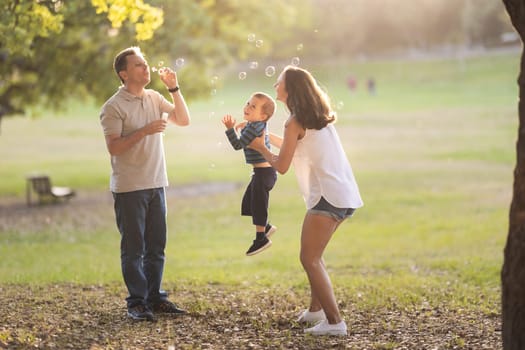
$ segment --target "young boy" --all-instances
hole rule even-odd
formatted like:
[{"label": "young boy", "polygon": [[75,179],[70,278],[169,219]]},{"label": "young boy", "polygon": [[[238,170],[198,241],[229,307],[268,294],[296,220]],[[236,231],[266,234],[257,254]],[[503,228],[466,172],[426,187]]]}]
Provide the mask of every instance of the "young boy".
[{"label": "young boy", "polygon": [[[274,186],[277,179],[276,171],[263,157],[259,152],[247,147],[255,138],[264,134],[266,146],[270,148],[269,137],[266,132],[268,118],[272,116],[275,110],[275,102],[270,96],[264,93],[258,92],[252,95],[244,107],[244,122],[235,125],[236,121],[231,115],[225,115],[222,119],[228,139],[235,150],[244,149],[246,163],[253,165],[253,171],[251,180],[247,187],[242,200],[241,215],[246,216],[251,216],[256,229],[256,237],[246,254],[250,256],[259,253],[273,244],[269,238],[277,228],[268,222],[268,214],[269,192]],[[241,129],[240,136],[236,130]]]}]

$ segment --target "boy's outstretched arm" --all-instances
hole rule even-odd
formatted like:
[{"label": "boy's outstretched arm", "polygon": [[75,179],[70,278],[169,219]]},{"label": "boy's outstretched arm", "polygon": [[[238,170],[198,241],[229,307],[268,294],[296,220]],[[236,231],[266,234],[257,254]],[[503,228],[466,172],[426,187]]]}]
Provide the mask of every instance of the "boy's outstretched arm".
[{"label": "boy's outstretched arm", "polygon": [[224,115],[222,119],[222,121],[226,128],[226,136],[227,136],[230,143],[235,150],[238,150],[242,148],[239,138],[234,128],[235,124],[235,119],[230,115]]}]

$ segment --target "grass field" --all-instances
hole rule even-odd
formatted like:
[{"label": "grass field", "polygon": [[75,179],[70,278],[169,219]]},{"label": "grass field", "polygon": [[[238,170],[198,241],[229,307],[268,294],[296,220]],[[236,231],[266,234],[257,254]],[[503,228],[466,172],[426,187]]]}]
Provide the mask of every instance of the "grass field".
[{"label": "grass field", "polygon": [[[516,80],[519,58],[515,54],[457,60],[398,62],[351,62],[319,66],[305,64],[328,90],[339,113],[338,129],[357,178],[365,204],[351,220],[342,225],[329,246],[325,256],[336,290],[347,310],[392,309],[400,310],[427,305],[494,316],[499,314],[500,274],[511,194],[517,124]],[[81,285],[120,285],[118,242],[110,199],[107,193],[109,162],[98,120],[98,106],[76,103],[66,112],[55,115],[47,113],[38,118],[9,118],[3,120],[0,138],[0,253],[0,280],[3,285],[41,286],[70,282]],[[250,221],[238,215],[240,199],[249,174],[241,153],[233,151],[225,138],[220,119],[225,112],[239,116],[241,108],[251,91],[260,90],[273,94],[274,78],[253,75],[240,82],[233,73],[220,78],[222,86],[210,100],[191,102],[192,125],[186,128],[171,127],[164,135],[171,186],[208,183],[237,183],[234,190],[169,198],[169,231],[165,282],[168,288],[207,288],[215,285],[234,290],[296,290],[300,301],[306,302],[307,283],[298,260],[299,234],[304,208],[292,172],[280,177],[271,195],[271,220],[279,229],[268,252],[249,258],[243,256],[252,238]],[[48,172],[56,184],[74,187],[78,193],[69,206],[24,209],[25,176],[33,172]],[[270,124],[271,129],[279,131],[287,115],[281,104]],[[369,96],[364,88],[364,79],[372,75],[377,79],[377,96]],[[358,77],[358,90],[351,94],[344,83],[348,71]],[[397,348],[394,339],[390,346],[386,340],[380,349]]]}]

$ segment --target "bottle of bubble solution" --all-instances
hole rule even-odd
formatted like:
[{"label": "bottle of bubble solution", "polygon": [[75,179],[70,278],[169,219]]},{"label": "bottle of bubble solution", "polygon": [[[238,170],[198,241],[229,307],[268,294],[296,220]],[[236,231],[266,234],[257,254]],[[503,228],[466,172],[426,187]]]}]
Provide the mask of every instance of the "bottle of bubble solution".
[{"label": "bottle of bubble solution", "polygon": [[[161,119],[167,121],[169,116],[170,115],[166,112],[163,112],[161,115]],[[165,134],[164,130],[162,133],[162,136],[166,135]]]}]

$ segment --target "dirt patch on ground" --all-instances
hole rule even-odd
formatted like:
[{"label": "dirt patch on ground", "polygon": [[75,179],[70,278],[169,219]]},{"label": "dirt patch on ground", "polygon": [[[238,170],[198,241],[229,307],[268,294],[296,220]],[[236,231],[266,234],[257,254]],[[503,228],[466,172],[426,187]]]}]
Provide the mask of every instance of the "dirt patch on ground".
[{"label": "dirt patch on ground", "polygon": [[[112,224],[114,220],[112,194],[108,191],[76,191],[76,195],[67,202],[60,201],[54,204],[39,205],[33,197],[32,205],[28,205],[25,197],[0,197],[0,233],[9,231],[22,232],[38,232],[53,224],[55,230],[60,230],[61,225],[89,228],[90,227],[97,227],[109,218]],[[171,186],[166,189],[166,196],[169,204],[169,200],[183,200],[190,197],[211,196],[238,190],[243,184],[232,182],[212,182],[206,183],[187,184],[180,186]],[[61,218],[68,218],[68,220],[61,220]]]},{"label": "dirt patch on ground", "polygon": [[[303,326],[295,322],[297,306],[303,304],[306,297],[302,292],[279,289],[253,291],[248,288],[237,288],[213,285],[171,290],[171,298],[189,311],[189,315],[176,317],[159,315],[157,322],[133,321],[127,318],[123,300],[125,296],[121,285],[90,286],[64,284],[44,286],[8,285],[0,288],[0,312],[2,319],[0,326],[0,348],[17,349],[210,349],[474,349],[501,349],[500,317],[438,307],[395,310],[386,309],[372,310],[359,310],[349,303],[339,302],[350,329],[347,337],[315,337],[304,335]],[[343,296],[342,300],[352,300],[347,296]]]},{"label": "dirt patch on ground", "polygon": [[[235,182],[207,182],[205,183],[186,184],[177,186],[170,186],[166,188],[166,194],[167,198],[174,197],[180,198],[213,195],[232,191],[236,190],[243,185]],[[0,197],[0,214],[3,216],[13,212],[35,208],[39,208],[54,207],[51,205],[41,206],[37,205],[37,199],[33,193],[30,200],[33,206],[29,206],[25,197],[12,196],[10,197]],[[109,191],[76,191],[77,195],[67,202],[68,206],[73,206],[92,205],[92,204],[112,202],[111,193]]]}]

